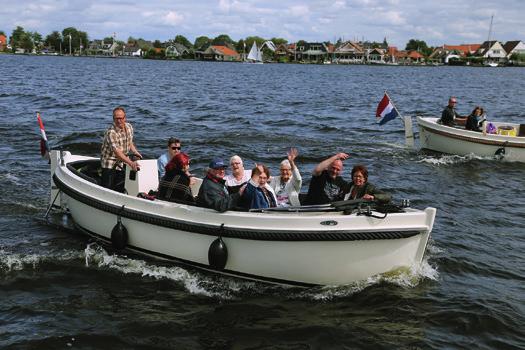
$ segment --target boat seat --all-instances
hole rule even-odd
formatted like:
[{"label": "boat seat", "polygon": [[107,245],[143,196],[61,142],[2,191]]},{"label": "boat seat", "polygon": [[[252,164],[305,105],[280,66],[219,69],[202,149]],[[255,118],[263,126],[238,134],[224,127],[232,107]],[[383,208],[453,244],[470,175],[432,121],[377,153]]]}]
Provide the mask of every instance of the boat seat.
[{"label": "boat seat", "polygon": [[525,124],[520,124],[519,129],[518,135],[516,136],[521,137],[525,137]]}]

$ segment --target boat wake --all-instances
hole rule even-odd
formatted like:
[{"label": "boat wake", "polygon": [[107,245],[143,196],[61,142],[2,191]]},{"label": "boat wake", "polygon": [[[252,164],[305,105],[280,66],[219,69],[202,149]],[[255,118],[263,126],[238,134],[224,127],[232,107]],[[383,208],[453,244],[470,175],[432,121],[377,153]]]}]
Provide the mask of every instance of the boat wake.
[{"label": "boat wake", "polygon": [[451,165],[465,163],[475,160],[494,160],[494,157],[483,157],[472,154],[463,156],[455,155],[448,155],[434,156],[426,155],[421,159],[416,162],[423,163],[440,166],[443,165]]}]

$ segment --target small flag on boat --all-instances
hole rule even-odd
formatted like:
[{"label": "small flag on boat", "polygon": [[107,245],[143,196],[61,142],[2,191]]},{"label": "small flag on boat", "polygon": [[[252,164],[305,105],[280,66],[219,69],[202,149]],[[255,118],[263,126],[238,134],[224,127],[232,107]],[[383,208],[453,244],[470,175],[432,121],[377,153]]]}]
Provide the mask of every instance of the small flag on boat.
[{"label": "small flag on boat", "polygon": [[38,111],[37,113],[37,118],[39,125],[41,138],[40,141],[40,150],[42,157],[49,160],[50,159],[49,152],[50,151],[43,123],[40,115]]},{"label": "small flag on boat", "polygon": [[376,114],[376,118],[379,119],[379,125],[382,125],[391,120],[399,116],[398,112],[387,93],[385,92],[384,96],[380,102],[377,108]]}]

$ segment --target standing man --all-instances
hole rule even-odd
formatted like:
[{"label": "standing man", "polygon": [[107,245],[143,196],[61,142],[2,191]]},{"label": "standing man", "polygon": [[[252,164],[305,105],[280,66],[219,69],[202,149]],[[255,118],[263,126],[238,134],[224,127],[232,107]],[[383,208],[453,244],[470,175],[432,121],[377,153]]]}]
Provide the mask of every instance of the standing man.
[{"label": "standing man", "polygon": [[457,112],[455,108],[457,103],[457,101],[456,97],[452,96],[451,95],[448,102],[448,106],[443,110],[442,115],[440,120],[441,124],[452,127],[455,125],[455,121],[457,120],[460,124],[464,123],[466,121],[466,117],[460,116]]},{"label": "standing man", "polygon": [[179,139],[172,137],[168,139],[168,147],[167,152],[161,155],[157,160],[159,182],[165,174],[165,167],[175,155],[181,152],[181,143]]},{"label": "standing man", "polygon": [[130,159],[127,154],[131,151],[137,158],[143,158],[137,150],[133,142],[133,128],[130,124],[126,122],[126,113],[123,107],[116,107],[113,111],[113,124],[109,126],[105,133],[102,145],[101,152],[102,180],[102,186],[120,192],[124,192],[124,188],[125,172],[123,167],[124,163],[131,167],[132,171],[138,171],[139,167],[138,163]]},{"label": "standing man", "polygon": [[222,159],[216,158],[210,162],[207,174],[200,187],[197,200],[197,204],[203,207],[214,209],[219,212],[224,212],[236,206],[243,191],[242,190],[234,194],[229,194],[224,179],[227,166]]},{"label": "standing man", "polygon": [[342,199],[343,191],[346,187],[347,183],[340,175],[343,170],[343,161],[350,157],[345,153],[338,153],[333,156],[321,162],[314,168],[306,199],[306,205],[310,205],[325,204]]}]

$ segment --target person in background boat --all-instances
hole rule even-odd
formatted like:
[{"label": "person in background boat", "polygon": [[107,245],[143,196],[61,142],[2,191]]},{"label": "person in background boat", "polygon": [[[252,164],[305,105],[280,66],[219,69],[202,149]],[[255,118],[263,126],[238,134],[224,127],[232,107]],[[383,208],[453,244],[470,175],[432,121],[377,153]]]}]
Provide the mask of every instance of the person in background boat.
[{"label": "person in background boat", "polygon": [[215,158],[210,162],[208,172],[201,185],[199,191],[197,198],[197,204],[203,207],[214,209],[220,212],[224,212],[237,206],[239,199],[242,194],[242,188],[238,193],[230,194],[227,189],[224,178],[225,176],[225,170],[227,166],[222,159]]},{"label": "person in background boat", "polygon": [[116,107],[113,111],[113,124],[109,126],[104,135],[101,150],[102,181],[101,186],[112,189],[120,192],[124,192],[124,188],[125,172],[123,168],[124,163],[128,165],[133,171],[139,171],[139,166],[137,162],[133,160],[127,155],[130,152],[140,159],[143,158],[136,148],[133,141],[134,131],[132,125],[126,122],[126,113],[124,107]]},{"label": "person in background boat", "polygon": [[280,163],[280,176],[271,177],[270,185],[276,194],[277,203],[277,207],[300,206],[299,195],[302,184],[302,179],[299,171],[294,161],[298,154],[297,148],[291,148],[287,154],[287,158]]},{"label": "person in background boat", "polygon": [[247,209],[258,209],[275,207],[277,206],[277,202],[275,194],[271,186],[267,182],[270,177],[270,171],[265,165],[259,164],[251,171],[251,178],[246,185],[241,191],[242,195],[242,206]]},{"label": "person in background boat", "polygon": [[232,174],[226,175],[224,179],[229,192],[232,193],[237,193],[241,187],[249,181],[252,174],[250,170],[245,170],[244,168],[242,159],[237,155],[235,155],[230,158],[230,165],[232,169]]},{"label": "person in background boat", "polygon": [[314,168],[305,203],[307,205],[325,204],[342,199],[343,189],[348,183],[340,176],[343,170],[343,161],[350,157],[345,153],[338,153],[321,162]]},{"label": "person in background boat", "polygon": [[195,199],[192,194],[190,186],[191,182],[189,172],[190,157],[186,153],[180,152],[175,155],[165,167],[165,174],[159,184],[159,192],[157,198],[163,200],[174,202],[186,202],[190,204],[195,203]]},{"label": "person in background boat", "polygon": [[479,119],[483,117],[484,112],[482,107],[476,106],[472,112],[467,118],[466,125],[465,123],[465,128],[466,130],[470,130],[480,132],[483,130],[481,128],[483,121]]},{"label": "person in background boat", "polygon": [[448,102],[448,106],[443,110],[441,118],[439,122],[444,125],[453,127],[456,123],[462,125],[466,122],[466,117],[462,116],[458,114],[455,108],[457,103],[456,97],[450,97]]},{"label": "person in background boat", "polygon": [[179,139],[172,137],[168,139],[168,147],[167,152],[161,155],[157,160],[158,169],[158,173],[159,181],[164,176],[165,172],[165,167],[175,155],[181,152],[181,143]]},{"label": "person in background boat", "polygon": [[380,190],[375,187],[375,186],[368,182],[368,172],[367,168],[363,165],[355,165],[351,172],[352,182],[347,185],[344,190],[344,200],[350,200],[361,199],[373,201],[374,200],[379,202],[386,203],[391,200],[391,195]]}]

